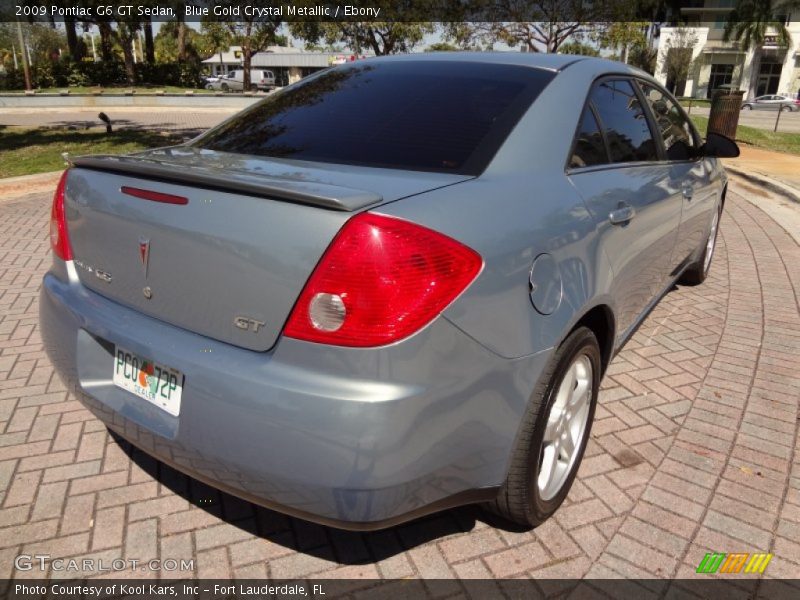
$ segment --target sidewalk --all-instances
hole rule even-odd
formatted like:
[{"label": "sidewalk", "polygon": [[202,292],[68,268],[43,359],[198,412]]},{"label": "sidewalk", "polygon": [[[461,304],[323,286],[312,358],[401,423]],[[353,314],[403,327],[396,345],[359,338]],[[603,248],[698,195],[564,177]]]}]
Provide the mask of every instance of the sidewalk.
[{"label": "sidewalk", "polygon": [[723,159],[723,165],[731,172],[753,179],[777,192],[788,196],[794,200],[800,202],[800,156],[771,151],[740,144],[741,155],[734,159]]}]

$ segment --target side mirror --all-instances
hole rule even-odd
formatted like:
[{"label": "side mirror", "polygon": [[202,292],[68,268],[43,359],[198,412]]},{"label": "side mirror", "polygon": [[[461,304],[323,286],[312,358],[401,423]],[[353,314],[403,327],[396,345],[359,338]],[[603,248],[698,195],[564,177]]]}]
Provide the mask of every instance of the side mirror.
[{"label": "side mirror", "polygon": [[735,141],[721,134],[710,132],[707,135],[706,141],[700,149],[701,155],[722,158],[734,158],[740,156],[740,151],[738,146]]}]

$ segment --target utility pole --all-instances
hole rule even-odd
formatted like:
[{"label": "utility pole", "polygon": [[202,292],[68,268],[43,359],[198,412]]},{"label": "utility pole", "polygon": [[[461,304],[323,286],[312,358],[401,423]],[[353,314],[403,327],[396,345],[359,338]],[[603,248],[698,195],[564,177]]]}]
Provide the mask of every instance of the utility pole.
[{"label": "utility pole", "polygon": [[21,22],[17,21],[17,29],[19,41],[21,47],[22,53],[25,82],[26,88],[28,91],[32,89],[30,74],[30,70],[29,66],[28,57],[25,51],[25,45],[22,28],[21,26]]}]

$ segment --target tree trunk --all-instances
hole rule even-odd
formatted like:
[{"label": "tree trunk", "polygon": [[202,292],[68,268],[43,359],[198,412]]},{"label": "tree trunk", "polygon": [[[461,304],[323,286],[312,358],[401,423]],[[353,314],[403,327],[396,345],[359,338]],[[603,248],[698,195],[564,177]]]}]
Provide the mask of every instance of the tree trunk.
[{"label": "tree trunk", "polygon": [[78,42],[78,39],[76,31],[76,24],[74,18],[69,17],[65,17],[64,20],[68,49],[70,57],[73,61],[78,62],[82,59],[82,49]]},{"label": "tree trunk", "polygon": [[101,39],[100,47],[101,53],[101,57],[104,62],[110,62],[114,60],[111,40],[112,34],[111,23],[104,21],[97,23]]},{"label": "tree trunk", "polygon": [[145,62],[151,65],[155,63],[154,43],[151,18],[148,16],[143,24],[145,41]]},{"label": "tree trunk", "polygon": [[243,55],[243,92],[250,91],[251,82],[250,77],[251,53],[249,45],[243,45],[242,49]]},{"label": "tree trunk", "polygon": [[178,18],[177,48],[178,54],[178,59],[182,62],[186,60],[186,26],[182,13]]},{"label": "tree trunk", "polygon": [[760,69],[761,58],[761,54],[760,50],[756,50],[753,58],[750,81],[748,88],[748,98],[755,98],[757,94],[757,88]]}]

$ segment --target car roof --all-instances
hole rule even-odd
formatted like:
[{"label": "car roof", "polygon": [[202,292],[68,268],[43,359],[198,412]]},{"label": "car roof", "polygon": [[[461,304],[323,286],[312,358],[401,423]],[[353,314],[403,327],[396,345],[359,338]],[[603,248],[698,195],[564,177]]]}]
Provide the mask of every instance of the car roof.
[{"label": "car roof", "polygon": [[525,66],[553,71],[560,71],[575,63],[592,61],[600,71],[604,67],[610,72],[628,72],[632,74],[644,74],[644,72],[623,63],[606,59],[576,55],[529,52],[495,51],[488,52],[429,52],[377,57],[366,59],[370,61],[413,62],[420,61],[452,61],[489,63]]}]

